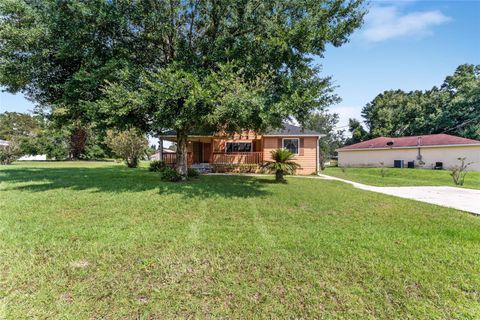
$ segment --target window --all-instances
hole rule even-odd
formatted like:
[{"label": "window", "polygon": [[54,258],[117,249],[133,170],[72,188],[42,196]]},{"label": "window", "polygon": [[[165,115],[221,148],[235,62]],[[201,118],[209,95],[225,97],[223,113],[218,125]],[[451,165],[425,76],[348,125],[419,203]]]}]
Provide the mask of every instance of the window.
[{"label": "window", "polygon": [[226,142],[226,152],[251,152],[252,150],[252,143],[250,142]]},{"label": "window", "polygon": [[297,138],[293,138],[295,139],[283,139],[283,148],[287,149],[288,150],[294,154],[299,154],[299,139]]}]

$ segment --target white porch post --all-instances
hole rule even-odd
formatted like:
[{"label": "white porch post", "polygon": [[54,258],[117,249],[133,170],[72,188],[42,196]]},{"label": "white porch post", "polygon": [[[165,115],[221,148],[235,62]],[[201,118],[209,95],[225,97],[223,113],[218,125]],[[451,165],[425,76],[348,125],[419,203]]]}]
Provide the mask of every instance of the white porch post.
[{"label": "white porch post", "polygon": [[159,161],[160,160],[163,160],[163,138],[160,137],[159,140],[160,157]]}]

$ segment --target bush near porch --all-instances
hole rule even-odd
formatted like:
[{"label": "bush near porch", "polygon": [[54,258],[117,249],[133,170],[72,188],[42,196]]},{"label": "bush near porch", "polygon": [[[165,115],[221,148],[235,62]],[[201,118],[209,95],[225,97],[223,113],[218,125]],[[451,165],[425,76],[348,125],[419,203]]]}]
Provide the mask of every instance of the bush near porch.
[{"label": "bush near porch", "polygon": [[211,167],[212,172],[217,173],[263,173],[264,171],[262,167],[258,164],[212,164]]}]

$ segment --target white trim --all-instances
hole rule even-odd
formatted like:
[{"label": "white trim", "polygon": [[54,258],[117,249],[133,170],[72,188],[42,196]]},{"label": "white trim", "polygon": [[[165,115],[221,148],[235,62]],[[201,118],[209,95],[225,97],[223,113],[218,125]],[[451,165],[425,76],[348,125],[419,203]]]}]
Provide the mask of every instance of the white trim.
[{"label": "white trim", "polygon": [[253,141],[245,140],[226,140],[224,143],[224,147],[225,153],[235,153],[233,152],[228,152],[227,149],[227,143],[249,143],[251,145],[250,150],[251,151],[234,151],[237,152],[253,152]]},{"label": "white trim", "polygon": [[414,146],[398,147],[370,148],[366,148],[344,149],[341,148],[339,149],[334,150],[338,152],[349,151],[366,151],[371,150],[369,151],[382,150],[388,150],[405,149],[409,149],[428,148],[432,148],[453,147],[479,147],[480,145],[480,144],[454,144],[450,145],[432,145],[426,146],[427,145]]},{"label": "white trim", "polygon": [[294,153],[294,155],[300,155],[300,138],[292,137],[294,138],[282,138],[282,148],[285,149],[287,149],[284,146],[284,140],[288,139],[289,140],[294,140],[294,139],[298,141],[297,148],[297,153]]}]

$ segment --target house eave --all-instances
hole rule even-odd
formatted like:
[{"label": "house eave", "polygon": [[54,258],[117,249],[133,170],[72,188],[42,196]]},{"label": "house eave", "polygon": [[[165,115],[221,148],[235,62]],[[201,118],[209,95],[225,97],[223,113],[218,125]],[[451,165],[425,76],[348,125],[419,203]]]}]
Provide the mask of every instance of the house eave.
[{"label": "house eave", "polygon": [[262,136],[267,137],[324,137],[327,135],[323,134],[277,134],[271,135],[265,134]]}]

